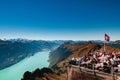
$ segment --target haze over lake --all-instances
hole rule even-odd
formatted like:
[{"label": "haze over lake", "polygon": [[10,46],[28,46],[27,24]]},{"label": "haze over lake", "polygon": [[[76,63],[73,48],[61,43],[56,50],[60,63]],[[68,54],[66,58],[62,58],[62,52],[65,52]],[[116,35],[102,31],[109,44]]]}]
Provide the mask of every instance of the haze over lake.
[{"label": "haze over lake", "polygon": [[33,71],[38,68],[48,67],[49,64],[48,61],[49,52],[51,51],[42,51],[44,52],[39,52],[34,55],[30,57],[28,57],[19,62],[18,63],[7,68],[2,70],[0,70],[0,80],[21,80],[21,79],[23,76],[24,72],[29,71]]}]

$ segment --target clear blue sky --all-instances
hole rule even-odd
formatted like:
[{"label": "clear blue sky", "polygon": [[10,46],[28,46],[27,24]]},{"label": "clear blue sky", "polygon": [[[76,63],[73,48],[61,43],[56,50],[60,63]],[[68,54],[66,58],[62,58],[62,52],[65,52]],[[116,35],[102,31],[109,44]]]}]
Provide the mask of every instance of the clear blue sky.
[{"label": "clear blue sky", "polygon": [[0,0],[0,37],[1,39],[8,38],[6,39],[13,38],[19,38],[36,39],[55,40],[69,40],[67,39],[74,40],[103,40],[104,34],[105,33],[106,33],[111,36],[111,40],[116,40],[120,39],[120,0]]}]

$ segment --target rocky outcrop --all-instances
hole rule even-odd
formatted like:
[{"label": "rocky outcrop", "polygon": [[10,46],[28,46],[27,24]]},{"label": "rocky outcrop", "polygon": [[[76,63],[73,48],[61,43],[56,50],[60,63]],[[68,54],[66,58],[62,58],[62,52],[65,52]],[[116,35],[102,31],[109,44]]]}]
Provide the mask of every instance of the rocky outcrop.
[{"label": "rocky outcrop", "polygon": [[20,80],[64,80],[67,78],[63,75],[59,75],[51,69],[49,68],[44,68],[42,69],[37,69],[33,72],[26,71],[24,74],[22,79]]}]

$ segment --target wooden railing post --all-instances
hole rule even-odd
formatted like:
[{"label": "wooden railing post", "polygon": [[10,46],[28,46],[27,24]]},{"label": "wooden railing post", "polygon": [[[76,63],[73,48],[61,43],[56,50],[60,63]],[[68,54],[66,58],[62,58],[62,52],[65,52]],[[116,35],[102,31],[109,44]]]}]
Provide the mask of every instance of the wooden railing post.
[{"label": "wooden railing post", "polygon": [[95,69],[95,64],[93,62],[93,71],[95,76],[96,76]]},{"label": "wooden railing post", "polygon": [[112,66],[111,68],[112,80],[115,80],[114,75],[114,67]]}]

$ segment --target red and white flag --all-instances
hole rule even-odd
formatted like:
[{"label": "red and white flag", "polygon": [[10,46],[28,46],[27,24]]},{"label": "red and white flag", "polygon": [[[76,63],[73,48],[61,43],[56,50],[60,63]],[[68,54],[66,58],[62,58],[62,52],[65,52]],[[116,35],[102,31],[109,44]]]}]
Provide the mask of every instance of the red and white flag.
[{"label": "red and white flag", "polygon": [[106,34],[104,34],[104,37],[105,41],[110,41],[110,36]]}]

